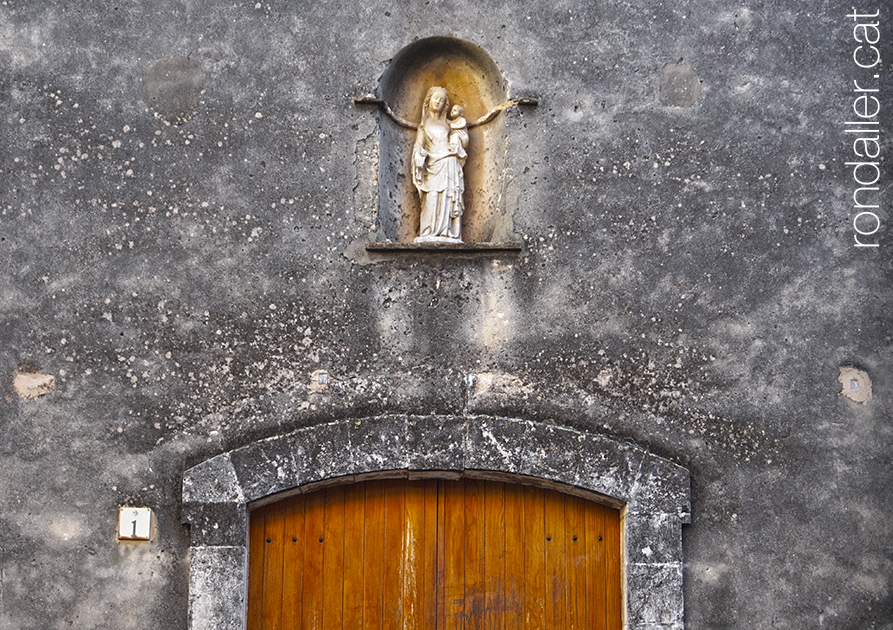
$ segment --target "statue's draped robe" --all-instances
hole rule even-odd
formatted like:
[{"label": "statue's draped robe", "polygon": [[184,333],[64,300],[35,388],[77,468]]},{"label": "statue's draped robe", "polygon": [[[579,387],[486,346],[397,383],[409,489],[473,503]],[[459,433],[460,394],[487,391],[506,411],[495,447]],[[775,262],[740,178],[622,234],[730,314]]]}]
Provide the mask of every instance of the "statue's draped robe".
[{"label": "statue's draped robe", "polygon": [[[420,195],[421,208],[419,237],[445,237],[457,239],[461,238],[460,220],[463,210],[464,179],[462,169],[465,160],[450,147],[450,128],[446,125],[435,125],[429,124],[420,129],[413,155],[413,178]],[[453,131],[465,135],[463,144],[467,144],[467,130]]]}]

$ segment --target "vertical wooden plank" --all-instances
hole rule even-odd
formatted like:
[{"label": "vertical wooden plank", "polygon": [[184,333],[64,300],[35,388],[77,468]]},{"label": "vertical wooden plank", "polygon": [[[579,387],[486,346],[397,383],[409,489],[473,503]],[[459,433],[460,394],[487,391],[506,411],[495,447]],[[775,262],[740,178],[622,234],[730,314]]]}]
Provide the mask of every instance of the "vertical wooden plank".
[{"label": "vertical wooden plank", "polygon": [[445,628],[445,573],[446,569],[445,554],[446,525],[445,508],[445,487],[443,481],[437,481],[437,512],[436,535],[436,556],[435,560],[436,570],[434,586],[435,594],[435,620],[434,627],[438,630]]},{"label": "vertical wooden plank", "polygon": [[403,535],[403,630],[423,630],[425,614],[425,496],[425,485],[421,482],[411,481],[406,483],[404,498],[405,525]]},{"label": "vertical wooden plank", "polygon": [[445,605],[444,582],[444,577],[446,570],[445,552],[446,524],[445,512],[446,512],[443,481],[437,481],[437,539],[435,543],[436,548],[434,562],[435,566],[434,583],[434,623],[432,627],[439,630],[446,626],[444,610]]},{"label": "vertical wooden plank", "polygon": [[620,577],[620,510],[610,509],[605,509],[605,542],[606,572],[607,626],[608,630],[620,630],[622,626],[622,603]]},{"label": "vertical wooden plank", "polygon": [[388,480],[384,487],[384,567],[382,575],[383,601],[383,617],[385,630],[401,630],[403,623],[403,576],[404,572],[403,561],[404,557],[403,544],[405,522],[404,505],[406,484],[405,480]]},{"label": "vertical wooden plank", "polygon": [[263,573],[266,545],[264,536],[266,508],[254,509],[250,514],[249,533],[249,564],[248,573],[249,577],[248,600],[248,611],[247,615],[248,625],[248,630],[261,630],[261,617],[263,609]]},{"label": "vertical wooden plank", "polygon": [[484,572],[485,608],[484,627],[488,630],[504,630],[505,624],[506,545],[505,492],[505,483],[493,482],[483,482],[484,498],[485,531],[484,536]]},{"label": "vertical wooden plank", "polygon": [[545,612],[546,581],[545,564],[545,546],[546,540],[544,512],[544,492],[541,488],[527,487],[524,490],[524,525],[526,537],[525,552],[525,606],[524,610],[525,630],[546,630]]},{"label": "vertical wooden plank", "polygon": [[303,619],[302,630],[321,630],[322,626],[323,604],[323,595],[322,591],[323,583],[324,542],[319,541],[324,538],[325,512],[325,493],[318,491],[306,495],[305,504],[304,565],[302,615]]},{"label": "vertical wooden plank", "polygon": [[344,552],[345,486],[336,486],[325,491],[325,501],[323,539],[323,627],[327,629],[342,627],[343,617]]},{"label": "vertical wooden plank", "polygon": [[544,515],[546,539],[545,546],[545,616],[547,628],[565,628],[567,603],[566,580],[565,495],[552,491],[546,491],[544,498]]},{"label": "vertical wooden plank", "polygon": [[565,502],[566,543],[567,555],[567,630],[589,630],[590,626],[587,616],[586,596],[587,592],[587,576],[585,514],[586,501],[578,497],[566,496]]},{"label": "vertical wooden plank", "polygon": [[589,502],[587,506],[586,514],[587,550],[587,571],[589,578],[587,584],[587,599],[589,611],[590,623],[593,630],[607,630],[606,622],[605,557],[605,544],[604,537],[605,509],[602,505]]},{"label": "vertical wooden plank", "polygon": [[451,480],[441,482],[442,499],[440,503],[442,507],[441,516],[444,522],[443,528],[443,588],[442,617],[438,618],[437,630],[465,630],[465,551],[466,519],[464,495],[464,480]]},{"label": "vertical wooden plank", "polygon": [[285,501],[284,522],[284,545],[282,613],[282,630],[297,630],[301,627],[302,617],[303,561],[305,525],[304,520],[304,496],[300,495]]},{"label": "vertical wooden plank", "polygon": [[368,483],[366,490],[365,505],[364,546],[365,553],[364,596],[364,630],[381,630],[383,626],[383,588],[382,577],[384,569],[384,481],[374,481]]},{"label": "vertical wooden plank", "polygon": [[486,613],[485,552],[486,534],[485,493],[483,480],[465,479],[465,516],[466,520],[465,543],[465,624],[466,630],[485,630],[484,622]]},{"label": "vertical wooden plank", "polygon": [[422,605],[423,609],[423,623],[422,627],[426,630],[436,630],[436,620],[437,598],[436,594],[438,514],[438,480],[431,479],[424,482],[424,513],[425,517],[424,528],[424,550],[423,571],[424,581]]},{"label": "vertical wooden plank", "polygon": [[349,485],[345,491],[344,557],[343,595],[344,605],[343,627],[347,629],[363,629],[365,560],[364,535],[365,513],[365,483]]},{"label": "vertical wooden plank", "polygon": [[524,630],[525,591],[525,557],[524,552],[527,540],[524,524],[524,490],[522,486],[514,484],[505,484],[504,494],[505,502],[504,518],[505,524],[505,630]]},{"label": "vertical wooden plank", "polygon": [[263,611],[261,615],[261,623],[264,630],[280,630],[281,626],[284,529],[284,507],[282,501],[268,506],[265,521],[264,535],[265,553],[263,575]]}]

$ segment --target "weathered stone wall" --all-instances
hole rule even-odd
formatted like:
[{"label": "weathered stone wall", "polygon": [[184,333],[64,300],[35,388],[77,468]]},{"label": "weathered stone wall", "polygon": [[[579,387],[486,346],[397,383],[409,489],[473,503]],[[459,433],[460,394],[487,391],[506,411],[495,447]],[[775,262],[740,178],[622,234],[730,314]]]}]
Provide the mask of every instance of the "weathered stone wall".
[{"label": "weathered stone wall", "polygon": [[[880,161],[878,248],[854,248],[852,146],[843,124],[853,118],[854,84],[881,88],[879,127],[890,133],[890,17],[882,14],[878,78],[854,65],[852,5],[841,2],[486,2],[215,2],[210,0],[76,3],[3,0],[0,12],[0,413],[0,629],[187,627],[190,569],[190,530],[183,526],[183,471],[226,452],[315,425],[378,416],[511,417],[597,434],[671,461],[691,472],[691,523],[683,528],[686,628],[891,628],[893,446],[889,168]],[[498,237],[523,243],[520,253],[376,253],[364,246],[380,239],[376,179],[380,112],[353,99],[374,91],[391,58],[418,37],[459,37],[484,48],[503,71],[512,97],[536,96],[539,105],[505,110],[505,189]],[[149,543],[116,543],[117,509],[123,505],[146,505],[157,515],[157,536]],[[873,394],[864,404],[841,395],[840,368],[853,366]]]}]

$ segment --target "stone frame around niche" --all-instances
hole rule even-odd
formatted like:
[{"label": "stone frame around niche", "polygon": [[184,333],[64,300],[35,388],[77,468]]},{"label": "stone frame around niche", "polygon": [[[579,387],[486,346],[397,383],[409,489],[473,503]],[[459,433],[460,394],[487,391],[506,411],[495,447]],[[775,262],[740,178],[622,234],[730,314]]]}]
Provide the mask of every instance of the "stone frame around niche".
[{"label": "stone frame around niche", "polygon": [[[512,180],[507,158],[507,132],[503,110],[514,105],[536,105],[536,98],[510,98],[508,81],[490,54],[475,43],[453,37],[435,36],[416,40],[398,51],[381,76],[374,94],[355,98],[355,103],[380,106],[374,150],[357,154],[358,174],[374,173],[374,186],[358,185],[357,205],[371,204],[373,208],[373,240],[365,246],[369,252],[399,254],[415,251],[504,254],[520,251],[523,246],[513,231],[512,208],[508,206],[508,189]],[[466,108],[470,138],[465,173],[465,212],[462,223],[462,243],[416,243],[420,209],[416,191],[408,174],[411,154],[424,95],[433,85],[440,85],[448,91],[453,102]]]},{"label": "stone frame around niche", "polygon": [[682,630],[683,624],[682,523],[690,523],[690,476],[688,470],[636,447],[592,433],[514,418],[393,415],[331,422],[264,439],[209,459],[185,471],[182,490],[183,521],[190,526],[189,630],[244,630],[246,625],[248,530],[248,506],[271,502],[292,494],[318,489],[322,483],[348,483],[370,477],[475,476],[550,487],[565,492],[576,493],[621,509],[621,546],[624,628],[631,630]]}]

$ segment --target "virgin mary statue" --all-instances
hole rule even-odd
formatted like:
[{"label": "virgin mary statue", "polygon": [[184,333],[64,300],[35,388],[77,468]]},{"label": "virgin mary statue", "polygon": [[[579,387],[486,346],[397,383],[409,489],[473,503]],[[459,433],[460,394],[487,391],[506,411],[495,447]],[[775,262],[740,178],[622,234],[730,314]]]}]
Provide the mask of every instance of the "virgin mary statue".
[{"label": "virgin mary statue", "polygon": [[[432,87],[428,91],[423,104],[422,113],[412,154],[411,167],[413,182],[419,194],[421,206],[419,235],[414,242],[442,242],[461,243],[461,219],[464,209],[463,195],[464,191],[463,167],[467,156],[465,149],[468,142],[468,134],[462,108],[457,106],[450,111],[448,91],[441,87]],[[448,112],[454,117],[448,121]]]}]

